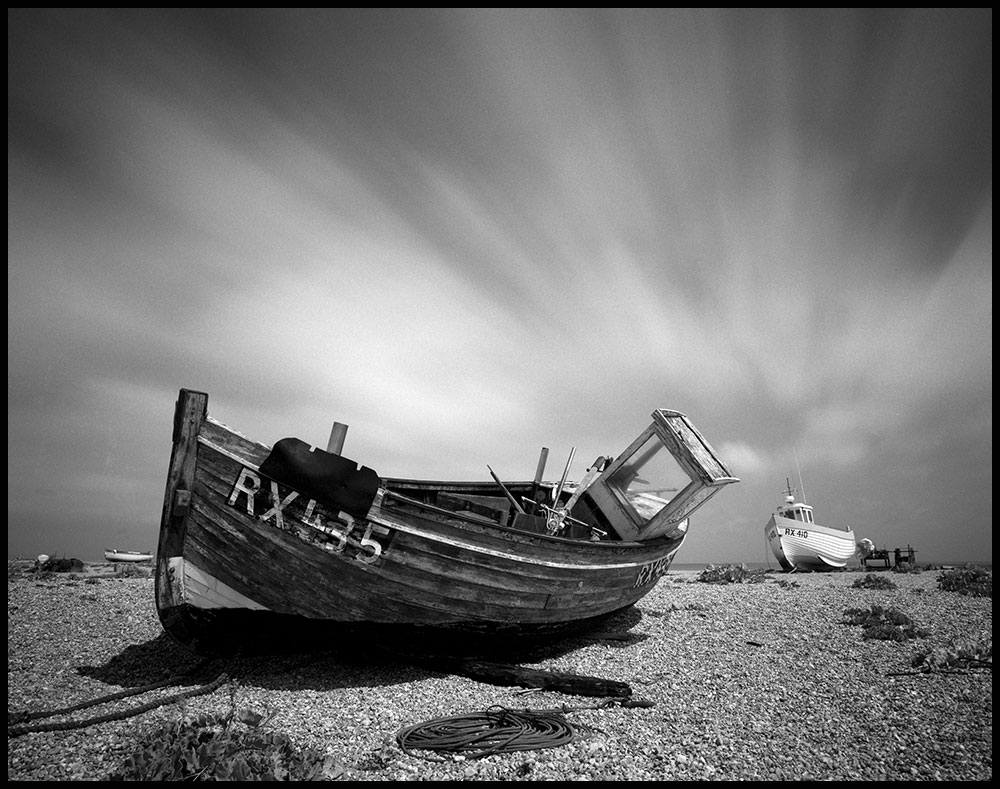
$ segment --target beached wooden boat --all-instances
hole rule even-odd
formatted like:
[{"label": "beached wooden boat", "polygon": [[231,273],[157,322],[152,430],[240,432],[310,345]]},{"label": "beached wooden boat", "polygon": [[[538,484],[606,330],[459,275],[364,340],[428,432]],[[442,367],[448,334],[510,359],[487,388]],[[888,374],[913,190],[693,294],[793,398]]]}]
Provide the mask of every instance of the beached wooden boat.
[{"label": "beached wooden boat", "polygon": [[270,447],[254,442],[208,415],[206,393],[180,390],[157,555],[156,598],[161,624],[175,639],[202,652],[305,643],[309,645],[344,644],[357,637],[402,638],[410,648],[471,650],[557,637],[591,628],[646,596],[669,567],[687,533],[689,515],[725,485],[738,481],[683,413],[655,410],[651,425],[616,458],[598,458],[578,484],[567,483],[568,461],[559,483],[544,482],[545,448],[532,481],[503,482],[489,469],[492,481],[446,482],[387,478],[340,455],[344,430],[325,452],[291,437]]},{"label": "beached wooden boat", "polygon": [[765,525],[764,532],[768,543],[781,568],[787,571],[823,571],[843,568],[856,553],[857,547],[853,530],[849,527],[842,528],[818,525],[814,520],[813,506],[797,501],[787,479],[784,503],[778,506]]},{"label": "beached wooden boat", "polygon": [[151,562],[153,558],[153,554],[146,551],[132,551],[110,548],[106,548],[104,552],[105,561],[112,562],[131,562],[135,563],[142,562]]}]

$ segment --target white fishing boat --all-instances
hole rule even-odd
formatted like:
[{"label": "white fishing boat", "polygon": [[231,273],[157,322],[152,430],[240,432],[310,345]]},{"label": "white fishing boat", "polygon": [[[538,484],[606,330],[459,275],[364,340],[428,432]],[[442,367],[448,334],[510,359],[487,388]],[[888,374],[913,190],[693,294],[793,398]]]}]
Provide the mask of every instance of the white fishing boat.
[{"label": "white fishing boat", "polygon": [[144,562],[151,562],[153,558],[153,553],[146,551],[138,551],[122,550],[115,548],[106,548],[104,554],[106,562],[129,562],[133,563]]},{"label": "white fishing boat", "polygon": [[764,529],[766,539],[781,568],[787,571],[820,571],[844,568],[857,551],[853,529],[849,527],[842,528],[818,525],[814,520],[813,507],[802,501],[796,501],[793,490],[787,480],[785,500],[770,517]]}]

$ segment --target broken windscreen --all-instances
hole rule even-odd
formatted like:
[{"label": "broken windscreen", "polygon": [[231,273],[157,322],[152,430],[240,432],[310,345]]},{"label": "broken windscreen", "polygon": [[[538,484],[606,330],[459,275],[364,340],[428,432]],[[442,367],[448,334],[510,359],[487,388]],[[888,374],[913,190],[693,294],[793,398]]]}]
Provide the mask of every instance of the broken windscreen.
[{"label": "broken windscreen", "polygon": [[692,480],[654,432],[615,472],[609,480],[609,484],[631,507],[644,522],[650,520],[677,496]]}]

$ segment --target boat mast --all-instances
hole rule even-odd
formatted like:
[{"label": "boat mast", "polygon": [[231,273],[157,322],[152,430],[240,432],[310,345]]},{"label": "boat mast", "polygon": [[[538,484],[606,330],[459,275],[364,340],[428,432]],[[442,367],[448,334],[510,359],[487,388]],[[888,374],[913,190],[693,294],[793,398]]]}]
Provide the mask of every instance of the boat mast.
[{"label": "boat mast", "polygon": [[559,500],[567,479],[570,468],[575,454],[576,448],[572,447],[561,479],[555,492],[553,502],[553,506],[557,509],[559,509]]},{"label": "boat mast", "polygon": [[797,470],[799,481],[800,486],[799,490],[803,493],[803,504],[807,504],[807,500],[802,479],[802,477],[797,456],[793,453]]}]

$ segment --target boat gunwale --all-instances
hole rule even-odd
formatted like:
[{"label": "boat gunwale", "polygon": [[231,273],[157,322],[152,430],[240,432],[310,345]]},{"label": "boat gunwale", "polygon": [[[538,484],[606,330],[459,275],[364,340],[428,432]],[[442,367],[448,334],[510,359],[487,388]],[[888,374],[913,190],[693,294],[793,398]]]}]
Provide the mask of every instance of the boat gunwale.
[{"label": "boat gunwale", "polygon": [[[854,535],[854,531],[852,527],[841,528],[822,525],[814,522],[808,524],[797,520],[788,518],[774,513],[771,517],[771,521],[775,527],[793,528],[800,531],[815,531],[828,536],[846,539],[843,535]],[[764,527],[769,528],[771,523]],[[784,522],[779,524],[779,520]],[[850,538],[853,542],[853,536]]]}]

